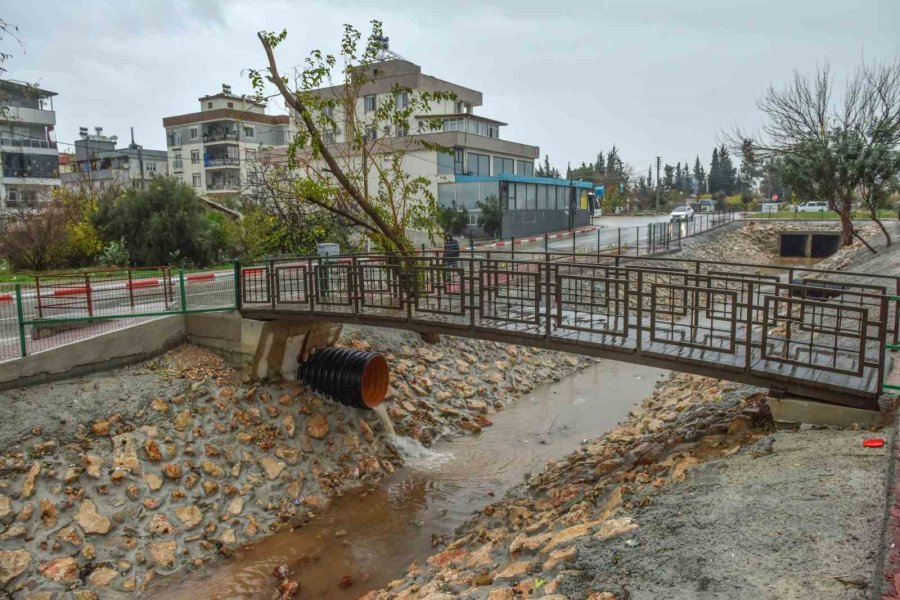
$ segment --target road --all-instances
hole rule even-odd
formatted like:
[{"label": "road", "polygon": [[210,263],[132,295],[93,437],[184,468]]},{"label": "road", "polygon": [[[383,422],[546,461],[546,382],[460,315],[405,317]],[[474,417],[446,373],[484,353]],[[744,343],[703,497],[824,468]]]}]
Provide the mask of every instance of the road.
[{"label": "road", "polygon": [[[603,227],[599,231],[599,238],[597,231],[587,232],[576,236],[574,246],[578,250],[583,250],[587,247],[596,249],[599,240],[599,247],[616,246],[620,243],[633,245],[638,239],[646,239],[648,223],[668,223],[670,217],[666,214],[653,216],[611,216],[594,218],[592,225]],[[573,247],[572,237],[548,241],[548,250],[562,252],[572,251]],[[542,250],[544,246],[542,241],[521,245],[521,250]]]}]

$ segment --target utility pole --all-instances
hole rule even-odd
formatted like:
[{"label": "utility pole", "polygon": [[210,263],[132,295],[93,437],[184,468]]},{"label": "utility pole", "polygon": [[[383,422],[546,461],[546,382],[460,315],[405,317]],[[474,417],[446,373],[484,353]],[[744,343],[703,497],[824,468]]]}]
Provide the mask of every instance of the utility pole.
[{"label": "utility pole", "polygon": [[660,169],[661,157],[657,155],[656,164],[657,167],[656,172],[657,177],[656,184],[656,211],[659,211],[660,205]]},{"label": "utility pole", "polygon": [[131,140],[130,149],[137,149],[139,163],[140,185],[140,189],[145,189],[144,171],[144,167],[142,151],[142,146],[135,144],[133,127],[131,127]]}]

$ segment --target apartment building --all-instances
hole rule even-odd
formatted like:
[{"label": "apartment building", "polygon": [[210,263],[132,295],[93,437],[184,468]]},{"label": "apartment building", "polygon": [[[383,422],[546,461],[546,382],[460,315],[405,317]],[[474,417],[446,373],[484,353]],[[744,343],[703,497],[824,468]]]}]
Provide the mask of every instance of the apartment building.
[{"label": "apartment building", "polygon": [[62,186],[98,192],[111,188],[136,188],[143,189],[153,177],[169,175],[168,153],[164,150],[146,149],[134,142],[133,133],[130,145],[116,149],[118,136],[104,136],[102,127],[95,127],[95,132],[91,135],[86,127],[81,127],[76,141],[74,154],[66,157],[65,163],[60,165]]},{"label": "apartment building", "polygon": [[0,216],[20,208],[33,208],[49,197],[52,190],[60,185],[58,152],[54,129],[57,122],[52,100],[56,93],[25,84],[7,80],[0,80],[0,160]]},{"label": "apartment building", "polygon": [[244,193],[249,172],[259,150],[285,146],[291,141],[289,116],[266,114],[266,104],[247,96],[233,94],[229,85],[223,84],[222,92],[198,98],[200,111],[163,118],[167,136],[168,169],[170,173],[192,187],[202,196],[218,201]]},{"label": "apartment building", "polygon": [[[429,182],[431,191],[441,205],[469,211],[470,228],[475,229],[479,213],[478,202],[498,202],[504,210],[503,235],[523,235],[572,227],[589,223],[587,196],[591,184],[534,176],[534,162],[541,154],[538,146],[503,139],[502,129],[507,123],[476,114],[475,109],[483,105],[482,92],[423,73],[420,66],[392,55],[372,66],[378,71],[359,90],[352,116],[334,114],[334,108],[326,108],[336,125],[333,130],[323,132],[324,141],[345,164],[352,165],[355,159],[349,143],[355,127],[364,132],[375,154],[389,156],[399,148],[404,150],[403,171],[415,177],[425,177]],[[394,102],[399,109],[408,106],[410,92],[396,92],[401,89],[417,92],[452,92],[455,98],[431,103],[427,111],[411,115],[408,123],[380,127],[374,123],[375,113],[384,102]],[[343,98],[346,94],[345,86],[341,85],[319,89],[312,92],[322,98]],[[284,159],[285,151],[276,151],[266,155],[271,160]],[[376,189],[378,181],[370,175],[369,189]],[[431,129],[431,122],[441,122],[440,130]]]}]

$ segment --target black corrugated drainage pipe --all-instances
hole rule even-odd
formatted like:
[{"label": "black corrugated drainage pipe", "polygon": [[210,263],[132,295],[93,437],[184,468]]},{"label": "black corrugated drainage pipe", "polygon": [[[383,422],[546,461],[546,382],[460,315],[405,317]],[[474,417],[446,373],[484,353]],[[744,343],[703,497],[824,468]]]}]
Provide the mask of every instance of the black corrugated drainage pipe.
[{"label": "black corrugated drainage pipe", "polygon": [[345,348],[328,347],[316,350],[308,360],[299,367],[296,377],[314,389],[345,405],[360,409],[372,409],[384,402],[389,382],[389,373],[387,363],[383,356],[375,353]]}]

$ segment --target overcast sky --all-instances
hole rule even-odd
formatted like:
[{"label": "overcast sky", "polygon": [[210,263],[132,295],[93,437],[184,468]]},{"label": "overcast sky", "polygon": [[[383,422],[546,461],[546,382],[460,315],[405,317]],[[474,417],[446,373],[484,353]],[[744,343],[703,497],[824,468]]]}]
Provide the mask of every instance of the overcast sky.
[{"label": "overcast sky", "polygon": [[251,91],[243,69],[264,64],[255,31],[289,29],[288,39],[278,50],[282,66],[298,65],[312,48],[336,52],[344,22],[367,30],[369,19],[382,19],[393,50],[422,66],[424,72],[484,92],[484,105],[475,112],[510,123],[500,134],[506,139],[539,146],[557,168],[593,160],[598,150],[617,144],[622,158],[642,174],[659,154],[665,162],[692,161],[698,152],[705,164],[721,131],[735,123],[753,129],[761,120],[754,103],[767,85],[786,83],[794,69],[813,71],[817,62],[828,61],[841,79],[863,58],[893,57],[900,47],[900,5],[897,0],[576,0],[467,0],[414,2],[233,0],[87,0],[55,2],[17,0],[0,7],[0,18],[18,26],[25,50],[6,38],[1,49],[13,53],[7,77],[38,83],[56,93],[57,140],[72,143],[80,126],[100,126],[126,143],[131,125],[144,148],[166,148],[162,117],[198,111],[197,98],[230,83],[237,94]]}]

